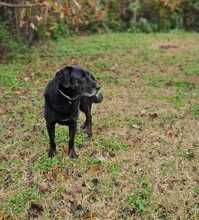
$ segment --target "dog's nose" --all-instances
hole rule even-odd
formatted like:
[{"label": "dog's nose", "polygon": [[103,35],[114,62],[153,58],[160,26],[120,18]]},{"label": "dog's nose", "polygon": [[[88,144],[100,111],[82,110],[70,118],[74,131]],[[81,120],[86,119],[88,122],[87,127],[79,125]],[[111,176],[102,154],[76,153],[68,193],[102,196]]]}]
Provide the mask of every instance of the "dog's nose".
[{"label": "dog's nose", "polygon": [[98,85],[96,87],[97,92],[99,90],[100,90],[101,87]]}]

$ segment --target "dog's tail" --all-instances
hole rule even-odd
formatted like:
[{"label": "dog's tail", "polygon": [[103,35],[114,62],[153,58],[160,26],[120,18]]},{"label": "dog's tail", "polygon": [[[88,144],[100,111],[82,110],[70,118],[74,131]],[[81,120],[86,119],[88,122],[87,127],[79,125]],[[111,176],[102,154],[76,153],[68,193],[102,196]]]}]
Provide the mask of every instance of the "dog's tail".
[{"label": "dog's tail", "polygon": [[93,96],[92,98],[92,102],[95,103],[101,103],[103,100],[103,96],[101,92],[99,92],[99,93]]}]

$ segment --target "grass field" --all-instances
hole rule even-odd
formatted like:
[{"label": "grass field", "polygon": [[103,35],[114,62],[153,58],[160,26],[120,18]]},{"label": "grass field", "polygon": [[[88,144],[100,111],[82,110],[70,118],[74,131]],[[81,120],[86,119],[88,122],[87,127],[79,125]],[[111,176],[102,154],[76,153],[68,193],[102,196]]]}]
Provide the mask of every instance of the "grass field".
[{"label": "grass field", "polygon": [[[191,33],[149,34],[131,34],[123,33],[118,34],[94,35],[86,37],[73,37],[39,45],[35,48],[23,54],[18,54],[16,58],[10,62],[0,61],[0,166],[0,219],[63,219],[70,220],[81,219],[118,220],[122,219],[127,220],[157,219],[194,220],[199,219],[199,60],[199,35]],[[79,129],[76,141],[79,159],[71,160],[66,156],[67,148],[68,130],[63,126],[58,126],[56,136],[58,147],[58,154],[52,159],[47,158],[48,141],[43,114],[43,90],[48,80],[53,77],[55,71],[62,66],[77,62],[91,71],[101,83],[103,89],[104,99],[102,104],[93,106],[94,137],[90,141]],[[79,125],[83,122],[84,118],[81,114]]]}]

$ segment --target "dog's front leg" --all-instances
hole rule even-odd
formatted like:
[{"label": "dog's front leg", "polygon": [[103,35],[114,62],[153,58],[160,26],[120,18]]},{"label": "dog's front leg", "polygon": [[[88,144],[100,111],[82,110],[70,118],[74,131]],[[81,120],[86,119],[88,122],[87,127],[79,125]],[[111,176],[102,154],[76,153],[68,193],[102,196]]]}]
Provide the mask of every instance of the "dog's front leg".
[{"label": "dog's front leg", "polygon": [[78,158],[78,156],[76,152],[75,151],[74,143],[76,131],[77,131],[77,125],[75,121],[74,123],[70,124],[69,127],[69,147],[68,154],[70,158],[74,159]]},{"label": "dog's front leg", "polygon": [[55,155],[56,151],[55,135],[55,124],[53,123],[47,123],[47,129],[50,141],[50,150],[49,148],[48,155],[49,157],[53,157]]},{"label": "dog's front leg", "polygon": [[82,127],[82,129],[84,129],[88,136],[88,137],[92,137],[92,120],[91,109],[91,105],[88,105],[86,109],[84,109],[83,113],[84,111],[85,115],[86,119]]},{"label": "dog's front leg", "polygon": [[85,129],[88,136],[88,137],[92,137],[92,118],[91,111],[91,107],[89,107],[86,113],[86,114]]}]

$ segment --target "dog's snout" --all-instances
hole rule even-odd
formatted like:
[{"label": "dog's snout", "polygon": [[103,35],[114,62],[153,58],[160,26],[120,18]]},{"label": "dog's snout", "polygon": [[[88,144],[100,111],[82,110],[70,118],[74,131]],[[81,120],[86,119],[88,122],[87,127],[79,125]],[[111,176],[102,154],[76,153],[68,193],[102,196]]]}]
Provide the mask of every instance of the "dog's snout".
[{"label": "dog's snout", "polygon": [[97,83],[94,81],[91,82],[92,87],[96,87],[95,88],[97,87]]},{"label": "dog's snout", "polygon": [[100,90],[101,87],[98,85],[96,87],[97,91]]}]

